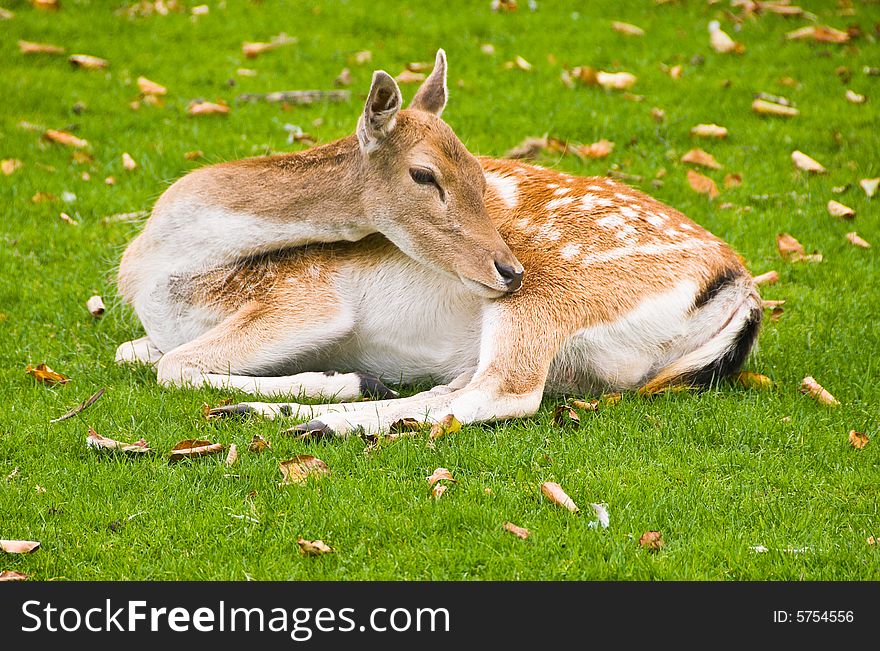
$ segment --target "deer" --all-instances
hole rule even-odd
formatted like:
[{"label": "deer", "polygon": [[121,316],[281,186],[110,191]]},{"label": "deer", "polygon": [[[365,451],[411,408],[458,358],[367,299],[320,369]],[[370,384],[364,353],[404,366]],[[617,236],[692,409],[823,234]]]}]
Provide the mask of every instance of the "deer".
[{"label": "deer", "polygon": [[[213,416],[249,415],[300,420],[291,430],[304,437],[382,434],[405,417],[433,424],[450,415],[463,424],[529,417],[537,413],[544,395],[638,390],[651,393],[676,385],[711,386],[739,370],[756,342],[763,314],[760,296],[740,257],[729,245],[673,208],[613,178],[576,176],[521,161],[472,156],[441,117],[448,100],[446,56],[440,49],[433,69],[406,109],[393,77],[377,70],[354,135],[310,150],[202,167],[181,178],[159,198],[144,229],[125,251],[118,275],[119,291],[143,323],[146,336],[119,346],[116,361],[155,364],[160,384],[220,387],[276,400],[240,402],[212,409]],[[404,398],[387,386],[426,383],[434,388]],[[318,405],[283,400],[324,400]]]}]

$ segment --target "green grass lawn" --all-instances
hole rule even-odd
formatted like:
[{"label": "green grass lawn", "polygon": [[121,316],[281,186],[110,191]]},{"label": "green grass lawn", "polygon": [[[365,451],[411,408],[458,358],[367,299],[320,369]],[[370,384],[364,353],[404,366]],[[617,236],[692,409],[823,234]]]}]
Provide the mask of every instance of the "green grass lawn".
[{"label": "green grass lawn", "polygon": [[[23,1],[1,0],[16,16],[0,23],[0,159],[20,159],[25,165],[0,183],[0,538],[41,541],[32,555],[0,555],[0,570],[19,570],[36,579],[879,579],[880,549],[865,542],[880,533],[878,406],[880,402],[880,285],[878,201],[868,199],[857,181],[880,175],[880,78],[862,70],[880,64],[880,5],[855,0],[852,15],[840,16],[838,2],[801,2],[823,25],[860,27],[864,34],[845,45],[785,40],[784,34],[810,21],[771,15],[744,19],[738,32],[728,4],[539,0],[533,13],[523,0],[516,14],[493,14],[488,2],[227,2],[186,0],[184,12],[130,18],[122,0],[62,0],[60,12],[39,11]],[[424,438],[400,440],[366,456],[361,439],[306,444],[281,435],[288,422],[204,421],[200,406],[231,396],[218,390],[162,390],[148,368],[118,368],[112,361],[118,343],[143,335],[136,317],[115,295],[115,266],[141,224],[102,218],[148,209],[170,182],[201,164],[305,147],[286,144],[288,123],[325,142],[352,133],[374,67],[397,75],[410,61],[431,61],[438,46],[449,53],[451,100],[444,116],[471,152],[499,156],[526,137],[547,134],[585,144],[605,138],[617,144],[606,160],[548,157],[541,162],[580,175],[606,174],[612,168],[641,179],[632,182],[732,243],[754,274],[778,269],[781,282],[761,289],[765,298],[786,300],[781,320],[767,321],[747,369],[770,375],[776,385],[761,392],[734,387],[644,399],[631,394],[570,430],[553,425],[552,411],[562,398],[547,397],[535,419],[463,428],[429,448]],[[235,103],[238,93],[330,88],[344,66],[352,69],[352,102],[301,107]],[[581,65],[636,74],[635,96],[560,83],[561,69]],[[230,471],[219,457],[168,466],[167,453],[176,442],[190,437],[240,445],[240,464]],[[694,146],[710,151],[725,168],[707,171],[722,191],[713,202],[689,188],[680,156]],[[105,436],[129,441],[144,437],[160,454],[142,460],[99,455],[84,446],[89,425]],[[330,465],[332,477],[280,489],[278,461],[312,453]],[[19,54],[18,39],[50,43],[110,60],[106,71],[72,70],[64,56]],[[785,263],[776,252],[775,235],[787,231],[825,258],[820,264]],[[790,119],[757,116],[749,108],[758,91],[794,100],[801,114]],[[93,162],[76,163],[69,148],[40,140],[45,128],[63,129],[89,141]],[[140,74],[168,87],[163,106],[132,107]],[[587,511],[575,516],[542,498],[541,482],[557,481]],[[742,56],[711,50],[706,25],[714,19],[747,49]],[[834,410],[799,394],[799,383],[811,374],[843,403]],[[282,31],[299,40],[251,60],[241,54],[242,41],[267,41]],[[66,386],[38,386],[24,367],[42,362],[72,377]],[[432,500],[425,477],[442,465],[459,479],[439,501]],[[230,103],[227,116],[189,117],[186,106],[199,98]],[[727,141],[697,141],[688,134],[692,125],[714,122],[730,129]],[[794,168],[789,155],[798,148],[827,166],[828,174],[809,176]],[[48,423],[104,386],[107,394],[82,415],[59,424]],[[298,554],[299,537],[324,539],[336,552],[315,559]],[[590,529],[589,502],[607,503],[611,528]],[[654,555],[638,547],[646,530],[661,530],[667,545]],[[842,222],[825,211],[832,198],[857,210],[855,221]],[[109,307],[103,320],[92,319],[84,302],[98,292]],[[257,431],[271,440],[272,449],[258,456],[243,449]],[[635,23],[647,32],[641,39],[612,31],[613,19]],[[875,438],[861,451],[847,442],[851,428]],[[532,530],[525,542],[501,530],[507,520]],[[876,248],[856,249],[843,236],[854,229]],[[531,71],[504,68],[517,54],[534,65]],[[847,87],[869,98],[859,106],[843,99]],[[666,74],[660,64],[684,66],[679,81]],[[726,173],[742,174],[741,186],[724,188]],[[372,63],[353,63],[358,50],[371,50]],[[134,172],[122,168],[123,151],[140,165]],[[189,8],[204,1],[211,11],[193,18]],[[33,204],[37,192],[52,193],[60,200]],[[651,119],[652,106],[665,110],[665,123]],[[184,159],[193,149],[205,152],[202,161]],[[74,227],[58,218],[62,210],[80,223]]]}]

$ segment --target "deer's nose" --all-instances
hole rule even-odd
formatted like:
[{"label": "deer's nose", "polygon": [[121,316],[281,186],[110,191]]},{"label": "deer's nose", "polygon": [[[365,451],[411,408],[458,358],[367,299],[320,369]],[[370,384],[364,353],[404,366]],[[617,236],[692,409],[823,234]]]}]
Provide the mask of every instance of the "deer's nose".
[{"label": "deer's nose", "polygon": [[511,293],[515,292],[521,288],[524,270],[516,271],[512,266],[495,261],[495,268],[504,281],[507,286],[507,291]]}]

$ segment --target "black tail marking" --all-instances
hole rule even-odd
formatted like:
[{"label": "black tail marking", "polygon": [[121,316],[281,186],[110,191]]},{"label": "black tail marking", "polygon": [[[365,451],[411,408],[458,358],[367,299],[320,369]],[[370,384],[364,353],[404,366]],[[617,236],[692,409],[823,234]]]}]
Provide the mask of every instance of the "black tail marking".
[{"label": "black tail marking", "polygon": [[695,298],[694,309],[700,309],[719,294],[725,287],[734,283],[742,277],[742,271],[732,268],[726,268],[715,276],[711,281],[706,284]]},{"label": "black tail marking", "polygon": [[707,387],[714,384],[738,371],[742,366],[757,339],[763,316],[762,308],[757,304],[751,310],[733,345],[726,353],[705,367],[687,374],[682,379],[684,384]]}]

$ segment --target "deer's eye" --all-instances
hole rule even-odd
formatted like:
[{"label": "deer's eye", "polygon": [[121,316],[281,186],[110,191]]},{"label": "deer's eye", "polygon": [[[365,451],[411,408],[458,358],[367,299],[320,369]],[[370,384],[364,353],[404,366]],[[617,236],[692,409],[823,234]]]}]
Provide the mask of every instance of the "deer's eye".
[{"label": "deer's eye", "polygon": [[410,177],[417,183],[423,185],[438,185],[434,175],[430,170],[423,168],[410,168]]}]

